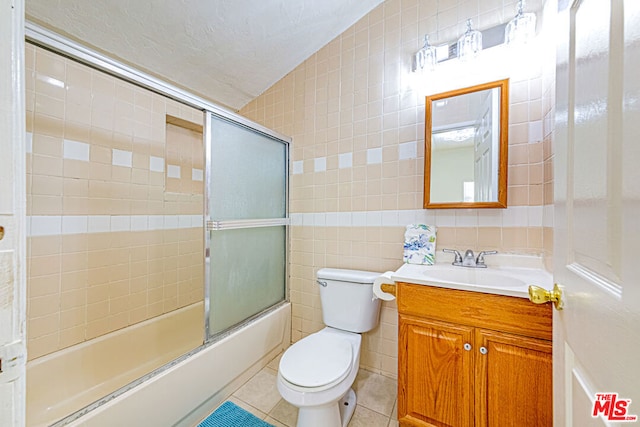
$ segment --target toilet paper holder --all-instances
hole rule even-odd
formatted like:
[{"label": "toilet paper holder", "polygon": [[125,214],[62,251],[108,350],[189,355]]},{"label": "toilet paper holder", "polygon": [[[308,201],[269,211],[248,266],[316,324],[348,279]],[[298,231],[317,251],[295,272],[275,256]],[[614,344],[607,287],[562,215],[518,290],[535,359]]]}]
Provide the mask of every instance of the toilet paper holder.
[{"label": "toilet paper holder", "polygon": [[388,284],[384,283],[386,284],[382,284],[380,288],[383,292],[396,296],[396,285],[394,284]]}]

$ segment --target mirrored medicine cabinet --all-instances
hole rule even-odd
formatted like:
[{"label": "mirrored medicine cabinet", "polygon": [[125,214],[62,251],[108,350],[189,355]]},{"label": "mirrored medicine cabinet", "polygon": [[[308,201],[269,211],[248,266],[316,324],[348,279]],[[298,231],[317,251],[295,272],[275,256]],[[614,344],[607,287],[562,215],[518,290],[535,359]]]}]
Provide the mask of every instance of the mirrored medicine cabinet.
[{"label": "mirrored medicine cabinet", "polygon": [[507,208],[508,118],[508,79],[506,79],[432,95],[426,97],[424,201],[425,209],[442,208]]}]

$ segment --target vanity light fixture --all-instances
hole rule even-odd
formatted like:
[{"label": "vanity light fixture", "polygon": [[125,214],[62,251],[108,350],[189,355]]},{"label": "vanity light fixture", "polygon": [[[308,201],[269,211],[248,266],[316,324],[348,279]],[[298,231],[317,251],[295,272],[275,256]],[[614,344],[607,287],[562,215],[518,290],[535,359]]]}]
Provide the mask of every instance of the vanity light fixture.
[{"label": "vanity light fixture", "polygon": [[429,36],[425,34],[423,48],[418,51],[415,55],[415,59],[417,70],[424,71],[425,69],[430,70],[434,70],[437,61],[437,57],[436,48],[430,44],[428,40]]},{"label": "vanity light fixture", "polygon": [[536,16],[534,13],[524,13],[525,1],[523,0],[519,0],[517,7],[517,14],[507,25],[505,29],[505,44],[510,45],[517,43],[525,43],[535,36]]},{"label": "vanity light fixture", "polygon": [[472,19],[467,19],[465,33],[458,39],[451,42],[433,45],[429,41],[426,34],[422,48],[412,55],[411,72],[419,72],[433,70],[437,64],[455,58],[466,60],[478,55],[481,50],[504,44],[514,45],[527,42],[535,36],[536,18],[535,13],[524,13],[525,0],[519,0],[517,4],[517,15],[507,23],[499,24],[481,31],[472,29]]},{"label": "vanity light fixture", "polygon": [[472,29],[472,20],[467,18],[466,25],[466,32],[458,39],[457,46],[457,54],[458,58],[464,61],[474,57],[482,50],[482,34],[480,31]]}]

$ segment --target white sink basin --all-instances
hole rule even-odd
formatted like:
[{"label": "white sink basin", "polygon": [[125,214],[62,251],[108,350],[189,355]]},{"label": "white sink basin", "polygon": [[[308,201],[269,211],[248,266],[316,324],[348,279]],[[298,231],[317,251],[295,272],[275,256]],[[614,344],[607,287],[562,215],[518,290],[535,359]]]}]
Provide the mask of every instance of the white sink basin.
[{"label": "white sink basin", "polygon": [[466,267],[442,266],[438,265],[423,269],[423,276],[427,281],[448,284],[466,284],[475,286],[510,287],[527,286],[526,281],[501,272],[486,268],[470,268]]},{"label": "white sink basin", "polygon": [[552,276],[547,272],[541,269],[529,268],[490,267],[486,268],[475,268],[454,266],[450,264],[422,265],[404,264],[390,277],[396,282],[404,282],[455,289],[481,292],[528,298],[528,286],[532,284],[547,288],[552,286]]}]

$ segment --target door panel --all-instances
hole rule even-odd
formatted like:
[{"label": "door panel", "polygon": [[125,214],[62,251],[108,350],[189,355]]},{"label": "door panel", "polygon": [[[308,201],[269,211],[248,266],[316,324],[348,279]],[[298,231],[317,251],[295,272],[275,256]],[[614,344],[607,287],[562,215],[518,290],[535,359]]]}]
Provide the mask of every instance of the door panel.
[{"label": "door panel", "polygon": [[207,113],[207,202],[206,211],[207,231],[206,240],[207,254],[205,272],[208,281],[206,299],[209,308],[206,320],[207,340],[225,331],[286,299],[288,222],[287,197],[288,147],[287,143],[212,114]]},{"label": "door panel", "polygon": [[20,426],[25,424],[25,371],[26,355],[25,340],[26,306],[25,300],[26,280],[25,270],[26,263],[25,170],[25,148],[24,35],[24,2],[20,0],[0,0],[0,85],[0,168],[0,227],[3,227],[0,238],[0,426]]},{"label": "door panel", "polygon": [[471,343],[473,328],[449,324],[442,322],[421,320],[401,315],[399,340],[401,347],[399,354],[399,383],[408,387],[399,391],[405,397],[398,400],[403,403],[398,409],[399,420],[408,422],[412,425],[456,426],[460,427],[473,425],[472,409],[473,383],[472,373],[473,359],[473,352],[464,350],[465,343]]},{"label": "door panel", "polygon": [[[565,310],[554,313],[554,397],[555,425],[602,425],[602,419],[591,418],[596,392],[611,392],[640,403],[640,367],[636,359],[640,351],[640,264],[637,259],[640,209],[638,185],[640,181],[638,139],[640,134],[638,60],[640,45],[640,2],[629,0],[581,0],[572,2],[560,2],[556,90],[556,127],[554,141],[555,157],[554,279],[564,288]],[[640,414],[640,404],[633,403],[628,414]]]},{"label": "door panel", "polygon": [[552,347],[551,342],[487,330],[476,330],[475,346],[487,349],[486,354],[476,354],[476,395],[475,416],[476,426],[525,425],[529,427],[552,425]]}]

